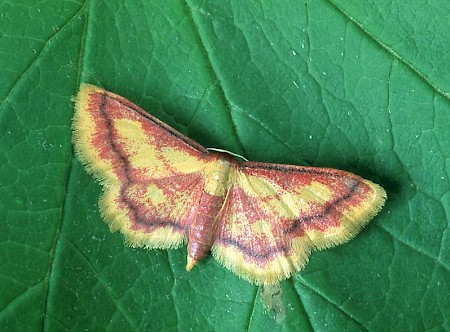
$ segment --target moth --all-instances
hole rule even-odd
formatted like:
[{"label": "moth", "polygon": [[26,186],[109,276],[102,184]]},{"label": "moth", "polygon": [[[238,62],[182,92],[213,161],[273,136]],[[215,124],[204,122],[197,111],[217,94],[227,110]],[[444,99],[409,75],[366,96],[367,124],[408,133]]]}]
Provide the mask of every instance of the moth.
[{"label": "moth", "polygon": [[146,112],[125,98],[93,85],[82,84],[75,100],[75,114],[73,120],[73,141],[77,155],[88,171],[103,185],[104,191],[99,201],[100,212],[112,231],[122,232],[128,244],[134,247],[167,249],[176,248],[187,242],[188,255],[186,269],[190,270],[210,252],[223,265],[239,276],[257,285],[270,285],[289,277],[304,267],[311,252],[344,243],[356,235],[381,209],[386,199],[386,193],[379,185],[343,170],[256,162],[241,161],[227,153],[210,151]]}]

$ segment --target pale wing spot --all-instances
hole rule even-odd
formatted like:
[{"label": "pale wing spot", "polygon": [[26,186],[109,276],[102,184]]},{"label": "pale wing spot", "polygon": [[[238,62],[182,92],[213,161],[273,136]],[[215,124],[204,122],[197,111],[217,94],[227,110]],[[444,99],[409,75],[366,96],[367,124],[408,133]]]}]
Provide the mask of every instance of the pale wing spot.
[{"label": "pale wing spot", "polygon": [[287,192],[283,195],[283,199],[289,199],[285,196],[296,197],[298,202],[305,204],[311,204],[309,203],[320,204],[326,202],[331,201],[334,197],[333,191],[327,186],[321,183],[316,181],[312,181],[310,185],[304,186],[298,186],[295,191]]},{"label": "pale wing spot", "polygon": [[264,220],[260,220],[255,222],[251,225],[251,229],[254,234],[261,235],[266,234],[268,227],[267,223]]}]

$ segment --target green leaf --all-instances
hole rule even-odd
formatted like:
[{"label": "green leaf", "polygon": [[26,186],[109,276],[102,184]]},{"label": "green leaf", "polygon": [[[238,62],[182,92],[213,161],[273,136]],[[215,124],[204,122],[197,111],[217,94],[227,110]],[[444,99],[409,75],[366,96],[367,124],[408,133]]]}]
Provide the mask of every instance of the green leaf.
[{"label": "green leaf", "polygon": [[[32,5],[25,0],[0,2],[0,330],[250,330],[450,330],[450,243],[448,221],[450,213],[449,159],[450,87],[450,6],[444,2],[358,1],[174,1],[75,1],[45,0]],[[381,184],[388,192],[388,202],[380,214],[350,243],[313,254],[307,268],[281,284],[286,318],[280,322],[273,311],[265,312],[260,289],[238,278],[209,256],[190,273],[185,272],[186,249],[168,251],[135,249],[125,246],[121,233],[110,233],[97,208],[101,188],[74,156],[71,144],[72,96],[76,94],[81,81],[97,84],[127,98],[205,146],[227,149],[257,161],[333,167],[351,171]]]}]

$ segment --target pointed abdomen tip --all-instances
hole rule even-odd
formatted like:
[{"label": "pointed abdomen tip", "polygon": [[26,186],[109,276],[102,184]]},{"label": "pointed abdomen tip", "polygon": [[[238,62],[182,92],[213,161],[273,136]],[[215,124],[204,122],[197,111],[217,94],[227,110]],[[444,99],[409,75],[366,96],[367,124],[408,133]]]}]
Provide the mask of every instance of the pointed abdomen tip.
[{"label": "pointed abdomen tip", "polygon": [[191,270],[198,262],[198,261],[194,259],[189,256],[188,255],[187,260],[186,271],[191,271]]}]

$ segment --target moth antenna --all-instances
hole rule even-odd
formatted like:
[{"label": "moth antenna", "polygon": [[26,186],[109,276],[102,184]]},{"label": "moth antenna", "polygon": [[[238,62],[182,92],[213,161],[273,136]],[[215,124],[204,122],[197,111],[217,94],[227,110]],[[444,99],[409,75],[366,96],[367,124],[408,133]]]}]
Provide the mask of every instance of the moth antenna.
[{"label": "moth antenna", "polygon": [[228,151],[223,149],[217,148],[205,148],[210,151],[214,151],[219,152],[226,153],[235,157],[241,158],[242,159],[247,162],[249,161],[248,159],[236,153]]}]

